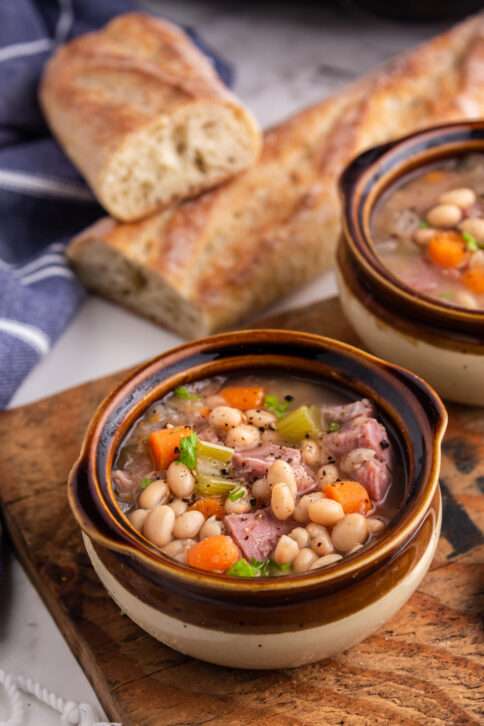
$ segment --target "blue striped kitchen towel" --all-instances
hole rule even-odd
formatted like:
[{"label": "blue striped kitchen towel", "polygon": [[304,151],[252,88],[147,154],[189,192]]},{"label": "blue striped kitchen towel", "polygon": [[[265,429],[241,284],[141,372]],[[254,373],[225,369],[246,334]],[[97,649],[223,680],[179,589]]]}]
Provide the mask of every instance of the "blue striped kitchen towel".
[{"label": "blue striped kitchen towel", "polygon": [[[57,45],[75,36],[101,26],[116,14],[136,9],[143,9],[143,5],[123,0],[4,0],[0,4],[0,409],[6,406],[20,383],[39,359],[47,353],[74,315],[85,294],[64,259],[64,247],[69,238],[103,214],[87,186],[50,135],[37,103],[37,87],[43,65]],[[226,83],[231,84],[232,68],[209,49],[191,29],[185,28],[199,47],[211,57],[219,74]]]}]

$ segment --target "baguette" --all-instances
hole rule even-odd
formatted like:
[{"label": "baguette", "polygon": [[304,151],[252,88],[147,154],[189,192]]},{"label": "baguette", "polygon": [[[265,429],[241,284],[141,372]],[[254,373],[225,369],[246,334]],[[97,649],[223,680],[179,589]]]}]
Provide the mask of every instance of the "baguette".
[{"label": "baguette", "polygon": [[201,336],[232,325],[316,276],[331,265],[341,226],[337,181],[344,166],[358,151],[435,123],[484,116],[484,85],[481,78],[484,61],[484,16],[478,16],[410,52],[398,57],[384,68],[266,133],[262,156],[256,166],[220,188],[134,225],[118,224],[110,219],[101,220],[72,241],[67,252],[82,281],[90,288],[187,337]]},{"label": "baguette", "polygon": [[107,211],[124,222],[139,219],[176,200],[189,197],[213,187],[254,163],[260,150],[261,137],[253,117],[220,82],[210,63],[183,32],[171,24],[140,13],[118,16],[102,30],[79,37],[59,49],[48,63],[41,83],[40,100],[49,125],[70,158],[78,167]]}]

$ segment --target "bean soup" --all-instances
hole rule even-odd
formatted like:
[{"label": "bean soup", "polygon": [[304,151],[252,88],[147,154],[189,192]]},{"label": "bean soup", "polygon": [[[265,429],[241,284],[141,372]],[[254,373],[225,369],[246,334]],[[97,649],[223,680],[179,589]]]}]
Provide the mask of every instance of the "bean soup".
[{"label": "bean soup", "polygon": [[417,291],[447,304],[474,309],[484,310],[484,154],[474,153],[446,161],[409,175],[384,195],[377,206],[373,218],[373,234],[376,249],[383,263],[395,276]]},{"label": "bean soup", "polygon": [[134,527],[167,556],[195,568],[240,577],[276,576],[326,567],[370,544],[385,528],[402,503],[403,482],[389,434],[368,399],[350,401],[339,392],[307,379],[263,373],[249,376],[216,377],[180,387],[152,405],[127,436],[118,455],[112,478],[119,504]]}]

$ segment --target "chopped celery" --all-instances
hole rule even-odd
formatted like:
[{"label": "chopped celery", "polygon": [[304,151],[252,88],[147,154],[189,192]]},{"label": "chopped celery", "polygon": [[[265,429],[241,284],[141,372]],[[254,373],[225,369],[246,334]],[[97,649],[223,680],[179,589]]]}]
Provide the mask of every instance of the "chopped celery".
[{"label": "chopped celery", "polygon": [[234,451],[233,449],[219,444],[199,440],[197,450],[198,456],[208,459],[214,459],[223,462],[229,462],[232,458]]},{"label": "chopped celery", "polygon": [[195,486],[195,490],[196,494],[204,496],[221,495],[228,495],[236,486],[240,486],[240,482],[231,481],[221,477],[201,474],[197,474],[197,480]]},{"label": "chopped celery", "polygon": [[198,475],[211,476],[215,476],[219,477],[225,475],[223,474],[227,472],[225,468],[227,465],[220,461],[214,459],[204,458],[198,457],[197,462],[197,471]]},{"label": "chopped celery", "polygon": [[304,405],[280,419],[276,424],[277,430],[282,437],[288,441],[296,443],[302,441],[306,436],[316,437],[320,432],[318,424],[313,411],[308,406]]}]

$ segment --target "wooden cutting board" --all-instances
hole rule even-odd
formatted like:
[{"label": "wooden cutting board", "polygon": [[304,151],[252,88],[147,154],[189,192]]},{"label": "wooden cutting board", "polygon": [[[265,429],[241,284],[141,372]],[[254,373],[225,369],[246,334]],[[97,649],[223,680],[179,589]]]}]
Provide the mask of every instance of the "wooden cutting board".
[{"label": "wooden cutting board", "polygon": [[[479,592],[482,588],[484,457],[484,410],[450,406],[450,426],[445,440],[442,480],[445,507],[443,533],[433,566],[417,593],[395,618],[370,639],[333,660],[293,670],[264,672],[231,670],[208,665],[179,654],[151,639],[118,610],[99,582],[82,547],[80,534],[67,505],[65,482],[69,468],[76,457],[86,424],[99,401],[124,374],[116,374],[78,387],[24,407],[0,414],[0,495],[5,521],[20,558],[94,687],[110,719],[126,726],[247,726],[290,726],[338,724],[460,725],[484,723],[484,668],[478,654],[483,642],[479,622]],[[259,326],[303,329],[357,343],[353,331],[345,323],[337,299],[333,299],[266,321]]]}]

